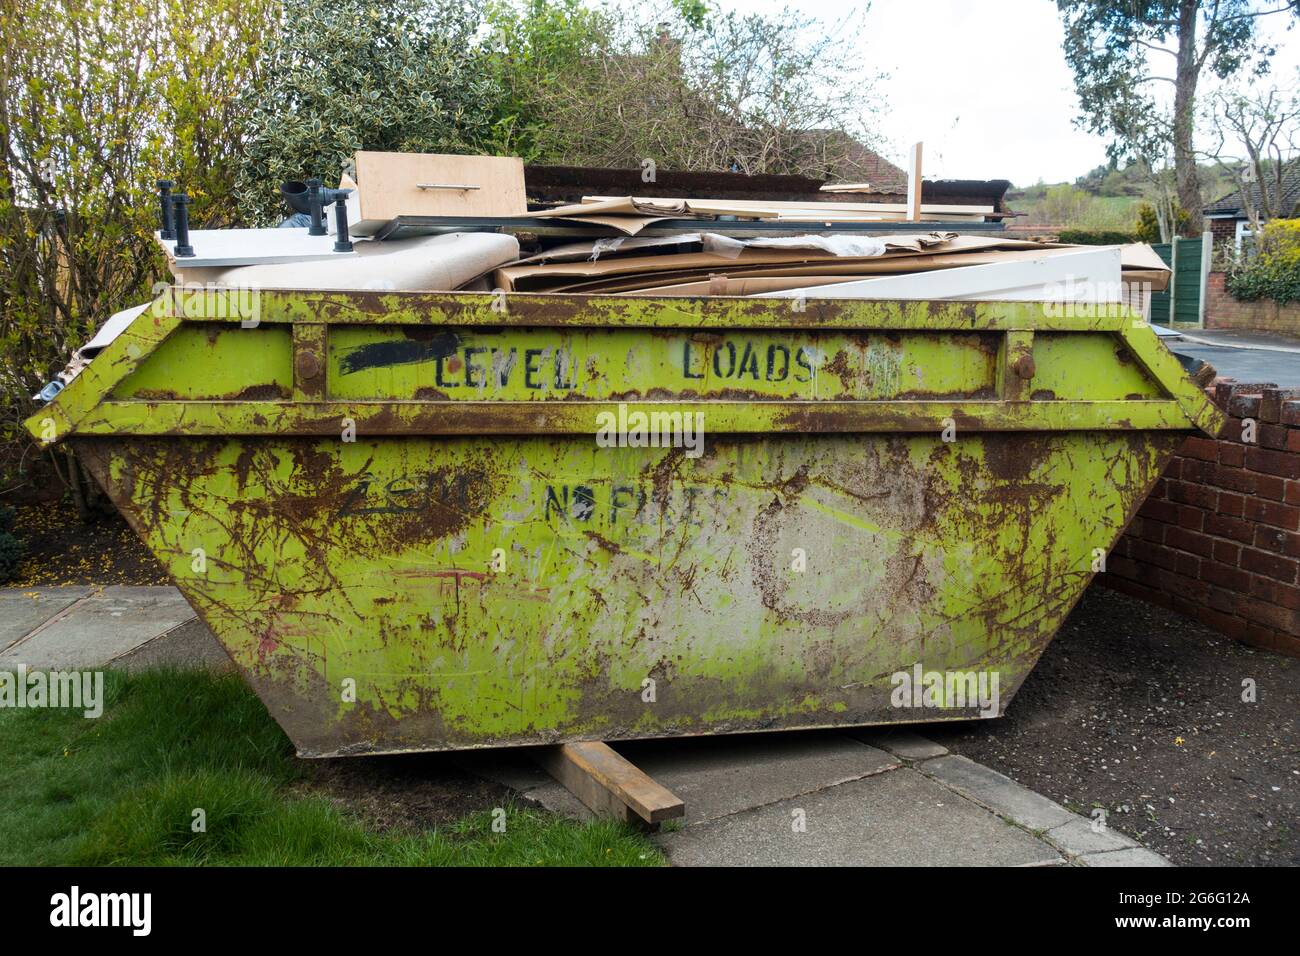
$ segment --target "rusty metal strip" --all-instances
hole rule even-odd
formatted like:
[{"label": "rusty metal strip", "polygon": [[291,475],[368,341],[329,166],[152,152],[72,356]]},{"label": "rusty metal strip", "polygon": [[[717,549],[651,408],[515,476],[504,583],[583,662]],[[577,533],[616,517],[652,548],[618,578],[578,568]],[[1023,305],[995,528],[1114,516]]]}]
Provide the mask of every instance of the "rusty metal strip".
[{"label": "rusty metal strip", "polygon": [[297,402],[320,401],[326,397],[327,341],[327,326],[322,323],[294,323],[293,328],[293,399]]},{"label": "rusty metal strip", "polygon": [[1004,401],[1017,402],[1026,400],[1030,396],[1031,380],[1035,372],[1033,352],[1033,331],[1014,330],[1007,333],[1004,340],[999,367],[999,393]]},{"label": "rusty metal strip", "polygon": [[[76,430],[89,434],[336,434],[344,417],[373,434],[580,434],[594,431],[596,414],[619,409],[613,402],[481,402],[474,408],[451,408],[451,402],[320,402],[324,382],[310,384],[299,374],[298,404],[260,401],[105,401],[117,384],[134,370],[181,324],[171,297],[175,289],[137,319],[60,397],[30,418],[26,426],[41,441],[56,441]],[[1116,331],[1173,401],[1024,401],[1024,390],[1012,391],[1010,402],[956,401],[643,403],[626,406],[630,410],[705,413],[707,429],[716,434],[799,430],[845,432],[942,430],[951,419],[958,427],[991,431],[1074,430],[1125,428],[1177,429],[1191,424],[1211,432],[1222,426],[1222,417],[1145,325],[1131,321]],[[673,327],[686,315],[698,324],[716,324],[730,315],[738,327],[789,328],[794,312],[769,300],[639,300],[624,298],[525,296],[532,310],[518,324],[574,324],[565,315],[608,326]],[[1025,324],[1097,326],[1096,320],[1045,320],[1045,305],[1024,303],[902,303],[850,301],[809,305],[831,309],[818,320],[827,326],[931,330],[1000,328],[1008,334],[1008,354],[1022,360],[1030,341]],[[404,294],[399,311],[367,315],[357,311],[362,305],[391,297],[374,294],[267,293],[270,309],[317,329],[295,333],[304,354],[321,355],[324,318],[392,322],[428,321],[432,313],[419,310],[458,305],[461,319],[478,308],[500,323],[483,296]],[[603,324],[590,315],[608,302],[618,307]],[[211,306],[211,294],[194,301]],[[639,311],[625,311],[631,302]]]},{"label": "rusty metal strip", "polygon": [[[1134,317],[1126,308],[1104,316],[1073,315],[1049,303],[828,300],[803,302],[743,297],[646,297],[523,293],[325,292],[258,290],[257,313],[259,322],[325,322],[331,324],[420,324],[503,327],[507,326],[574,327],[861,329],[1000,331],[1015,329],[1051,331],[1116,331]],[[239,322],[245,290],[203,290],[193,293],[183,292],[186,319]]]},{"label": "rusty metal strip", "polygon": [[42,408],[25,423],[31,433],[47,445],[57,442],[75,429],[79,422],[96,409],[116,385],[141,366],[148,357],[183,321],[176,316],[173,290],[169,290],[159,297],[89,364],[59,395],[55,401]]},{"label": "rusty metal strip", "polygon": [[1163,346],[1147,321],[1135,320],[1127,324],[1119,330],[1120,337],[1139,363],[1182,407],[1189,421],[1209,436],[1216,438],[1226,424],[1226,416],[1191,379],[1174,356]]},{"label": "rusty metal strip", "polygon": [[599,414],[702,414],[706,433],[720,434],[783,432],[940,432],[951,424],[960,430],[991,431],[1185,429],[1193,424],[1176,401],[1044,401],[1009,403],[997,401],[889,401],[821,401],[613,402],[306,402],[226,401],[216,402],[106,401],[78,424],[78,433],[90,435],[338,435],[351,421],[360,435],[596,434]]}]

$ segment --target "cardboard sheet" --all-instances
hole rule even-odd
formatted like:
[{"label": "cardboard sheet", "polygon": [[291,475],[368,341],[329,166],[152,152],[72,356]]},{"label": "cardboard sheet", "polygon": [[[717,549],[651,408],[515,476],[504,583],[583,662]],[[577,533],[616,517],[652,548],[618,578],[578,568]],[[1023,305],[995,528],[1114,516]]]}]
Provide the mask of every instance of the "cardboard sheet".
[{"label": "cardboard sheet", "polygon": [[692,211],[685,200],[659,199],[639,199],[631,197],[610,197],[597,201],[571,204],[530,214],[539,217],[585,218],[605,215],[654,216],[662,218],[682,218],[692,216]]},{"label": "cardboard sheet", "polygon": [[[718,278],[779,278],[890,275],[1023,261],[1102,248],[1039,243],[1030,241],[979,236],[908,236],[879,237],[889,244],[884,255],[869,257],[837,256],[820,249],[742,247],[737,255],[733,240],[726,240],[733,254],[722,256],[706,251],[673,252],[673,245],[661,246],[658,239],[627,240],[638,244],[589,260],[596,251],[597,243],[573,243],[553,251],[567,261],[544,263],[537,257],[499,269],[494,277],[498,287],[515,290],[584,293],[632,293],[693,283],[693,294],[704,294],[708,281]],[[1149,282],[1155,290],[1166,287],[1169,271],[1148,246],[1119,247],[1125,282]],[[797,281],[782,287],[799,288],[817,284]],[[694,239],[696,234],[685,234],[675,239]]]},{"label": "cardboard sheet", "polygon": [[1100,302],[1119,301],[1123,295],[1121,287],[1121,250],[1115,246],[1074,247],[1062,254],[1049,249],[1034,257],[1017,261],[1001,261],[928,273],[870,277],[855,282],[763,293],[762,297],[787,298],[806,293],[811,298],[876,300],[880,299],[994,301],[1038,301],[1049,298],[1055,301]]},{"label": "cardboard sheet", "polygon": [[832,261],[837,263],[835,271],[850,268],[854,263],[887,259],[894,256],[922,255],[935,256],[978,250],[1000,248],[1041,250],[1049,247],[1026,241],[946,234],[913,235],[905,234],[875,237],[887,245],[885,255],[863,259],[842,256],[820,249],[746,247],[737,254],[722,255],[705,251],[658,255],[651,254],[600,258],[595,261],[580,261],[515,263],[497,270],[495,280],[498,287],[508,290],[535,291],[573,281],[631,274],[691,270],[732,271],[748,265],[796,265]]}]

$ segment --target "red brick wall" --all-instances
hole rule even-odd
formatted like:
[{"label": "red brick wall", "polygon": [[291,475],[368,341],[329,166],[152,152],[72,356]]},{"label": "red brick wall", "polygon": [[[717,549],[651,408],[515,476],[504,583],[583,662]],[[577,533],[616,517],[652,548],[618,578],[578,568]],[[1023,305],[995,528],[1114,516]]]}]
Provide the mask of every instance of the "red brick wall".
[{"label": "red brick wall", "polygon": [[[1221,380],[1210,390],[1217,404],[1229,411],[1229,423],[1218,440],[1198,435],[1187,439],[1115,548],[1098,580],[1112,587],[1172,609],[1246,643],[1300,657],[1300,391]],[[1255,443],[1243,443],[1244,419],[1255,420]]]},{"label": "red brick wall", "polygon": [[1237,219],[1208,219],[1206,221],[1213,237],[1213,243],[1216,249],[1225,244],[1231,245],[1235,243]]},{"label": "red brick wall", "polygon": [[1226,292],[1224,287],[1225,273],[1212,271],[1207,278],[1205,324],[1207,328],[1274,331],[1300,334],[1300,303],[1292,303],[1282,306],[1271,300],[1239,301]]}]

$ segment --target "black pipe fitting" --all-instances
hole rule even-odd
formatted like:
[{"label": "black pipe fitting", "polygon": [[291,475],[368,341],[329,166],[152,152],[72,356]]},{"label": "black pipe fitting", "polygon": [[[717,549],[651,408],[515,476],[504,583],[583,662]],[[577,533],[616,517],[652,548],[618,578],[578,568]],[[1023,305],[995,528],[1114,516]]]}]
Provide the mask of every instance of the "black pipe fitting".
[{"label": "black pipe fitting", "polygon": [[334,247],[334,252],[349,252],[353,250],[353,244],[350,239],[347,212],[346,198],[351,190],[342,189],[328,191],[338,194],[335,200],[336,240]]},{"label": "black pipe fitting", "polygon": [[308,209],[311,221],[307,233],[312,236],[323,236],[327,234],[324,218],[324,206],[328,204],[324,197],[321,179],[310,179],[306,181]]},{"label": "black pipe fitting", "polygon": [[312,236],[323,236],[329,234],[325,222],[325,207],[335,204],[336,235],[335,252],[346,252],[354,250],[348,231],[346,200],[352,189],[326,189],[318,178],[304,181],[286,181],[280,185],[281,195],[293,210],[310,215],[308,234]]},{"label": "black pipe fitting", "polygon": [[195,257],[195,252],[189,240],[188,207],[191,201],[185,193],[177,193],[171,196],[171,202],[173,207],[176,242],[173,253],[176,258]]},{"label": "black pipe fitting", "polygon": [[306,183],[301,181],[287,181],[282,183],[280,188],[281,196],[292,210],[296,213],[306,214],[310,212],[308,197],[308,188]]},{"label": "black pipe fitting", "polygon": [[159,190],[160,212],[160,238],[164,240],[174,240],[176,236],[173,214],[173,197],[171,191],[175,183],[169,180],[157,180],[156,185]]}]

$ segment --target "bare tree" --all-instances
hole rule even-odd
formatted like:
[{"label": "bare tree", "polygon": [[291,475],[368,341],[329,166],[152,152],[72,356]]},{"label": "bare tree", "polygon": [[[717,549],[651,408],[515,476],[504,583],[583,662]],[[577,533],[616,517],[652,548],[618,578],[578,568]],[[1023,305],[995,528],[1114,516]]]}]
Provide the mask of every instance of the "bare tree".
[{"label": "bare tree", "polygon": [[718,15],[697,28],[675,21],[625,23],[577,70],[537,91],[538,109],[548,120],[537,135],[541,160],[579,164],[635,167],[648,157],[664,167],[688,170],[734,170],[746,173],[789,173],[820,177],[862,178],[875,167],[869,149],[878,139],[867,119],[879,110],[875,71],[863,68],[850,43],[857,17],[828,32],[814,21],[787,11],[776,17],[730,13]]},{"label": "bare tree", "polygon": [[1300,81],[1289,87],[1246,85],[1222,89],[1211,97],[1207,111],[1208,124],[1218,139],[1206,153],[1219,167],[1232,174],[1239,187],[1244,209],[1253,230],[1258,230],[1264,221],[1289,215],[1290,209],[1283,209],[1284,181],[1290,166],[1300,155]]},{"label": "bare tree", "polygon": [[[1224,80],[1252,67],[1257,75],[1266,72],[1274,49],[1258,40],[1256,20],[1269,14],[1300,15],[1300,0],[1056,0],[1065,25],[1064,52],[1074,74],[1084,127],[1112,137],[1111,154],[1151,159],[1150,140],[1161,137],[1170,143],[1179,201],[1193,227],[1199,227],[1202,199],[1193,143],[1198,85],[1207,73]],[[1172,108],[1163,107],[1162,85],[1172,93]]]}]

